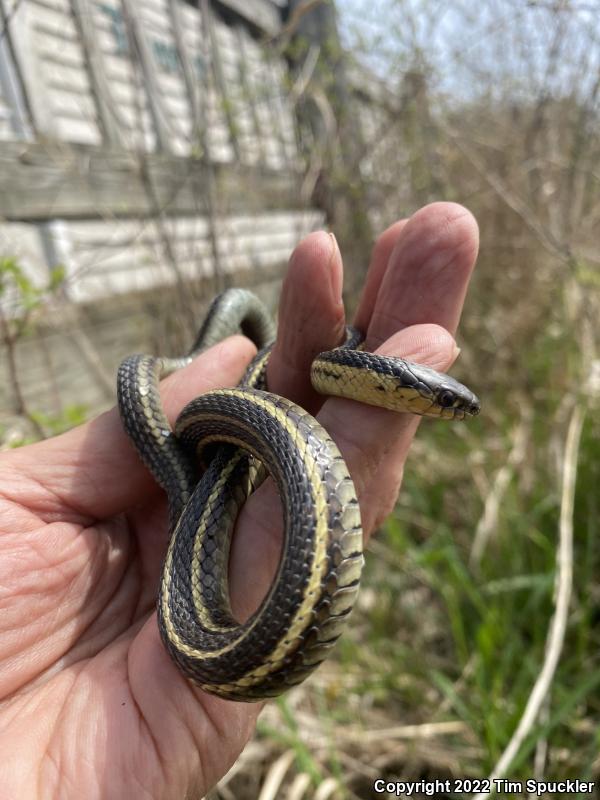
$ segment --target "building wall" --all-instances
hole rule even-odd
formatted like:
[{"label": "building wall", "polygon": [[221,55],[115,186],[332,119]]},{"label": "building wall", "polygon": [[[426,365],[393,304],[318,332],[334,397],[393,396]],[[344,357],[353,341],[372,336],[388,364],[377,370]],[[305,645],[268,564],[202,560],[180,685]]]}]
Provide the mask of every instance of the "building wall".
[{"label": "building wall", "polygon": [[[171,313],[191,329],[193,313],[182,302],[182,285],[191,286],[186,299],[201,304],[216,290],[239,282],[260,288],[273,300],[274,288],[295,243],[322,223],[322,216],[301,201],[301,161],[286,64],[270,43],[281,27],[279,4],[266,0],[188,3],[177,0],[24,0],[17,5],[1,0],[10,22],[0,45],[0,259],[14,259],[35,287],[46,287],[52,267],[62,266],[65,281],[49,302],[41,302],[14,348],[24,395],[32,409],[57,413],[76,396],[92,410],[111,401],[113,372],[119,359],[132,350],[161,344],[157,334]],[[0,419],[10,417],[16,407],[5,345],[0,354],[6,379],[0,380]],[[22,314],[22,296],[8,285],[0,295],[1,311],[10,322]],[[162,299],[164,307],[148,324],[144,313]],[[114,308],[127,309],[115,318]]]}]

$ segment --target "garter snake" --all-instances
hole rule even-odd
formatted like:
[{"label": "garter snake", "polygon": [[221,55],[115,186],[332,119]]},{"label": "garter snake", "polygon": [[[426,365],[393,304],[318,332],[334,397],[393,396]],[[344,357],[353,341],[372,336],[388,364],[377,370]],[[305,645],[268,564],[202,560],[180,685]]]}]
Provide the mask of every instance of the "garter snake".
[{"label": "garter snake", "polygon": [[[168,496],[171,537],[163,569],[158,601],[158,624],[165,647],[186,677],[207,691],[227,698],[249,702],[278,694],[303,680],[326,656],[340,632],[356,597],[363,560],[360,512],[352,479],[336,445],[316,420],[299,406],[266,391],[266,367],[275,330],[267,311],[251,292],[234,288],[215,298],[188,357],[177,360],[138,355],[123,360],[118,372],[118,401],[124,428],[144,462]],[[416,363],[374,355],[360,350],[361,335],[349,328],[345,344],[315,358],[310,377],[317,392],[353,398],[368,404],[444,418],[461,418],[479,412],[479,402],[472,392],[448,376]],[[257,611],[244,624],[235,620],[230,606],[227,574],[230,542],[238,510],[268,473],[275,480],[282,502],[285,529],[283,550],[274,583]],[[242,331],[260,348],[238,388],[212,391],[189,402],[171,429],[161,406],[158,385],[160,378],[189,363],[195,355],[227,336]],[[198,456],[206,466],[199,478]]]}]

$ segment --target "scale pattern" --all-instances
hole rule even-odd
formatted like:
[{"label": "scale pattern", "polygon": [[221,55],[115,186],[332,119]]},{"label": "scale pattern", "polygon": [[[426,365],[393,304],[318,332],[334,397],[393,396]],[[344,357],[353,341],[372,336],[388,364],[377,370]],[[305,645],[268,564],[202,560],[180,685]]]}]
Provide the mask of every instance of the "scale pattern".
[{"label": "scale pattern", "polygon": [[[299,406],[266,391],[266,374],[274,327],[261,302],[246,290],[229,290],[214,300],[189,357],[176,360],[135,355],[122,362],[117,381],[119,406],[124,428],[141,457],[168,495],[171,536],[163,570],[158,602],[159,629],[166,648],[185,676],[209,692],[234,700],[253,701],[279,694],[304,679],[328,654],[340,633],[357,595],[363,561],[360,512],[354,486],[337,446],[318,422]],[[478,399],[465,387],[445,375],[401,359],[384,358],[360,351],[361,334],[349,328],[343,345],[314,359],[311,377],[316,390],[388,408],[457,419],[479,411]],[[273,584],[261,605],[245,623],[238,623],[231,610],[227,575],[230,544],[239,510],[268,473],[276,483],[284,511],[284,541],[281,560]],[[159,380],[212,344],[237,331],[250,336],[259,350],[238,388],[213,391],[191,401],[179,415],[173,433],[160,404]]]}]

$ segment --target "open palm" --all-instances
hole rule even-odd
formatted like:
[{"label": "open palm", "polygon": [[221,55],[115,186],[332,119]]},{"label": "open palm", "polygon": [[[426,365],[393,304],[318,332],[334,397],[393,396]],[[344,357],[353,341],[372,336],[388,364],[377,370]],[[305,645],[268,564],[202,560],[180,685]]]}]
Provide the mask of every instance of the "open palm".
[{"label": "open palm", "polygon": [[[64,436],[0,455],[0,797],[13,798],[166,798],[200,797],[228,770],[251,734],[260,706],[228,702],[203,693],[181,677],[160,642],[153,606],[167,541],[166,499],[143,468],[123,432],[115,409]],[[269,367],[269,387],[315,412],[341,448],[357,487],[365,533],[369,534],[394,507],[406,454],[418,422],[413,418],[335,398],[322,403],[308,382],[308,366],[316,353],[334,347],[341,339],[344,322],[341,257],[333,238],[320,232],[307,237],[295,250],[282,293],[278,338]],[[390,227],[376,243],[355,323],[367,332],[367,348],[447,369],[455,355],[454,334],[477,250],[477,227],[471,215],[459,205],[437,203]],[[267,483],[248,503],[241,514],[230,562],[233,610],[242,618],[262,599],[276,565],[280,547],[280,512],[273,488]],[[212,388],[236,385],[255,349],[247,339],[236,335],[212,349],[160,385],[164,406],[173,421],[187,401]]]}]

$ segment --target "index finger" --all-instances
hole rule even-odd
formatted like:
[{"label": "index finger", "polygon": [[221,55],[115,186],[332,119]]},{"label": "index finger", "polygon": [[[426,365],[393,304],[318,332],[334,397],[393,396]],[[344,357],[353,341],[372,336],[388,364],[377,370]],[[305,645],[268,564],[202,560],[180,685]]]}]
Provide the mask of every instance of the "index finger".
[{"label": "index finger", "polygon": [[370,269],[376,273],[378,286],[374,304],[372,300],[375,282],[368,279],[358,313],[362,328],[366,333],[368,350],[374,350],[396,331],[416,324],[433,323],[440,325],[453,334],[456,332],[470,278],[475,262],[479,246],[478,226],[472,214],[464,207],[456,203],[439,202],[423,207],[399,228],[388,229],[387,249],[394,233],[395,240],[384,268],[376,261]]}]

